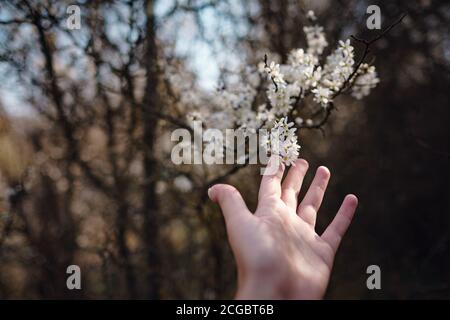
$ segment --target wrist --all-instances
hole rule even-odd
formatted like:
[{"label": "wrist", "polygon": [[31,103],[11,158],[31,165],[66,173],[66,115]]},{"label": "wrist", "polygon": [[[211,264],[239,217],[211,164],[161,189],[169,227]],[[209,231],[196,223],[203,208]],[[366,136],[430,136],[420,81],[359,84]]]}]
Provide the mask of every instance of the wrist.
[{"label": "wrist", "polygon": [[235,298],[239,300],[301,300],[305,299],[309,300],[322,299],[326,289],[326,287],[323,288],[319,285],[314,285],[307,281],[306,283],[301,280],[303,277],[297,274],[292,274],[288,277],[284,277],[278,272],[272,272],[264,274],[252,274],[239,277],[237,293]]},{"label": "wrist", "polygon": [[238,289],[236,295],[236,299],[241,300],[276,300],[283,299],[282,292],[277,284],[271,281],[271,279],[263,278],[250,277],[244,280],[239,281]]}]

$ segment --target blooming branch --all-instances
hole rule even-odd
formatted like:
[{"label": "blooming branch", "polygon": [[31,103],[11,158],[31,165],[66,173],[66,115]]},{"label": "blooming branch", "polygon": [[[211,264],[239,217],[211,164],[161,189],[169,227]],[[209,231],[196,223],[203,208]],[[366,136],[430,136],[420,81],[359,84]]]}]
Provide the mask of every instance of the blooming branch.
[{"label": "blooming branch", "polygon": [[[380,81],[375,66],[365,61],[371,45],[383,36],[402,20],[404,16],[387,28],[371,41],[362,40],[352,36],[354,40],[364,44],[365,48],[360,59],[355,64],[355,51],[349,39],[339,40],[336,47],[327,57],[321,57],[325,49],[329,44],[322,27],[317,24],[314,12],[310,11],[307,16],[312,25],[303,27],[307,44],[307,48],[294,48],[288,55],[286,63],[281,64],[274,61],[269,61],[267,53],[257,69],[249,67],[239,71],[239,75],[242,80],[228,83],[210,101],[213,107],[207,109],[200,107],[188,116],[192,119],[200,117],[199,110],[205,127],[221,129],[237,129],[246,132],[255,132],[265,128],[268,132],[261,142],[267,153],[279,155],[283,163],[287,165],[293,164],[299,155],[298,128],[319,129],[326,123],[335,107],[334,99],[347,90],[355,99],[361,99],[368,95]],[[308,108],[312,117],[303,119],[300,115],[308,112]],[[265,101],[261,101],[261,88],[265,89]],[[320,115],[319,120],[313,120]]]}]

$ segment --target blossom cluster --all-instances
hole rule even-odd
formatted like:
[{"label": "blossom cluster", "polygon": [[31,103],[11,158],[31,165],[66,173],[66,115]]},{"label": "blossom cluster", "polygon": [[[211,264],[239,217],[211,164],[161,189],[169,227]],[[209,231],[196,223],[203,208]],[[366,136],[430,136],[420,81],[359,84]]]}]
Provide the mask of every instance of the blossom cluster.
[{"label": "blossom cluster", "polygon": [[[294,49],[289,53],[285,63],[280,64],[274,61],[268,62],[267,57],[255,68],[245,68],[239,72],[240,80],[228,83],[209,100],[211,104],[205,109],[199,108],[189,115],[190,120],[201,117],[207,127],[220,129],[224,130],[228,128],[239,129],[246,131],[255,132],[263,128],[271,132],[262,144],[270,154],[279,154],[283,162],[288,165],[297,160],[299,147],[294,124],[301,127],[313,127],[314,123],[312,119],[303,120],[299,115],[305,106],[315,105],[320,109],[325,110],[331,106],[334,99],[344,90],[357,99],[367,96],[379,81],[375,67],[367,64],[355,65],[354,49],[349,40],[339,41],[337,47],[326,57],[322,56],[329,45],[322,27],[315,23],[317,19],[312,11],[308,11],[308,18],[313,24],[303,28],[305,36],[307,47]],[[261,88],[265,88],[265,97],[261,98]],[[288,121],[289,117],[294,117],[293,122]],[[280,139],[279,143],[274,143],[275,139]]]},{"label": "blossom cluster", "polygon": [[352,90],[352,96],[357,99],[361,99],[366,96],[370,94],[371,89],[375,88],[378,83],[379,83],[379,79],[376,71],[374,66],[370,66],[367,64],[362,64],[358,70],[359,75],[356,79],[353,85]]},{"label": "blossom cluster", "polygon": [[261,143],[264,148],[272,155],[279,155],[283,163],[288,166],[294,163],[294,161],[298,158],[300,146],[298,145],[296,132],[297,128],[293,128],[294,123],[290,122],[289,124],[286,117],[275,122],[273,128],[263,136]]}]

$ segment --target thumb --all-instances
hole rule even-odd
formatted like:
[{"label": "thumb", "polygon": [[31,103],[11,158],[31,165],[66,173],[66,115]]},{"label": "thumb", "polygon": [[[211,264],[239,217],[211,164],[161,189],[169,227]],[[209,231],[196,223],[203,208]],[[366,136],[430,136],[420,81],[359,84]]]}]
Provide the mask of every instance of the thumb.
[{"label": "thumb", "polygon": [[217,184],[208,189],[208,195],[210,199],[214,202],[218,203],[223,213],[225,220],[229,223],[233,219],[241,217],[244,215],[251,215],[239,191],[234,187],[230,185],[224,184]]}]

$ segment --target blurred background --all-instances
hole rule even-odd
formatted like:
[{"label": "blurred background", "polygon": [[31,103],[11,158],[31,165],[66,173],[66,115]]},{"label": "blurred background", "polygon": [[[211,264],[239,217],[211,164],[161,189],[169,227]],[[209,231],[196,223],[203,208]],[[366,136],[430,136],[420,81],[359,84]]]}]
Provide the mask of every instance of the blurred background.
[{"label": "blurred background", "polygon": [[[368,98],[359,101],[339,96],[335,110],[321,130],[300,131],[301,155],[311,163],[308,184],[317,165],[328,165],[333,177],[319,216],[318,233],[330,222],[346,193],[353,192],[361,199],[357,215],[338,252],[327,299],[365,299],[450,298],[450,189],[448,185],[450,152],[449,64],[450,54],[449,22],[450,8],[448,1],[408,1],[196,0],[119,0],[101,1],[5,0],[0,3],[0,298],[88,298],[205,299],[232,298],[236,287],[236,272],[219,209],[206,199],[206,186],[217,179],[236,185],[254,209],[260,177],[257,165],[241,168],[174,165],[170,160],[170,131],[184,125],[185,116],[192,103],[208,105],[208,98],[215,94],[224,74],[243,65],[256,65],[268,51],[284,62],[291,49],[306,46],[303,31],[306,10],[314,10],[327,35],[331,50],[338,40],[354,35],[366,40],[374,37],[381,31],[366,29],[367,5],[378,4],[384,28],[407,12],[405,19],[371,47],[369,58],[375,64],[381,81]],[[66,290],[66,267],[72,264],[81,266],[82,290]],[[373,264],[380,266],[382,290],[368,290],[366,268]],[[75,3],[81,10],[81,29],[67,29],[67,8]],[[364,49],[355,42],[357,60]]]}]

